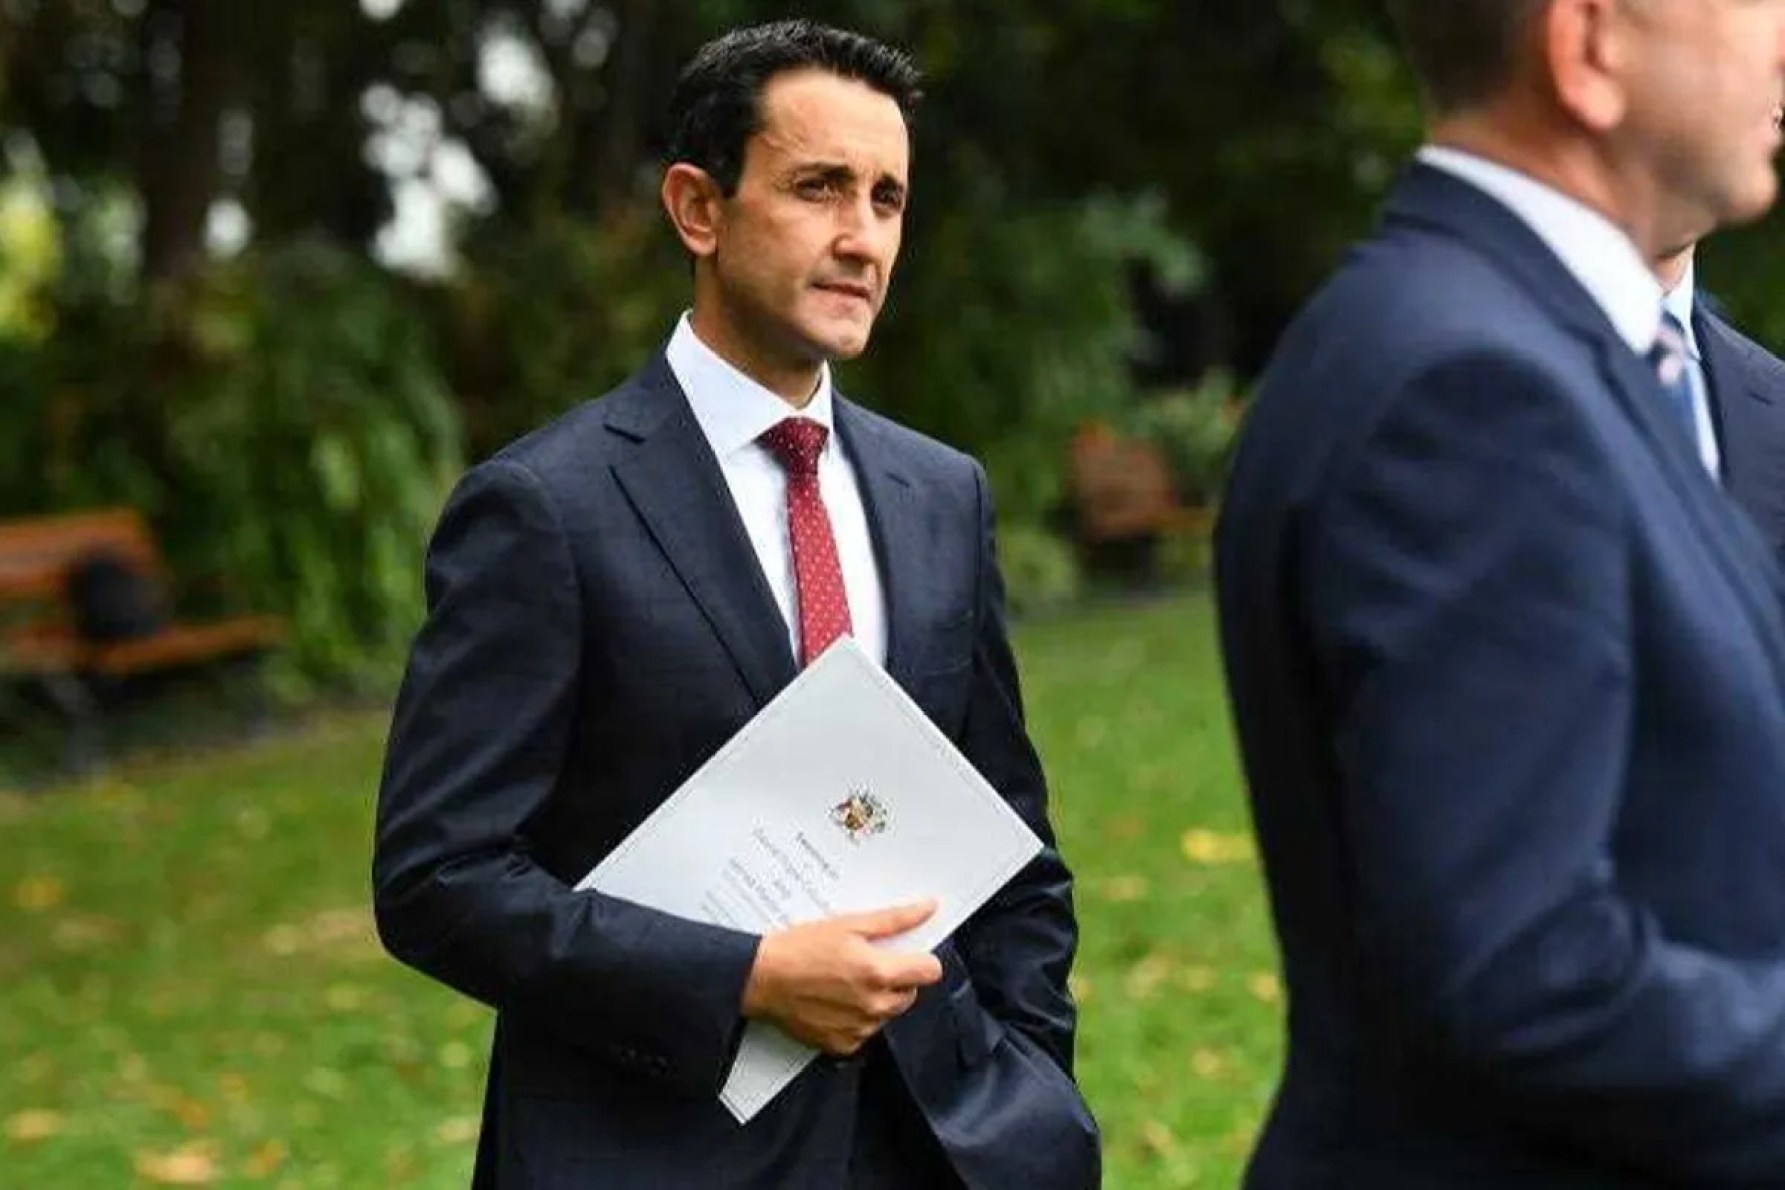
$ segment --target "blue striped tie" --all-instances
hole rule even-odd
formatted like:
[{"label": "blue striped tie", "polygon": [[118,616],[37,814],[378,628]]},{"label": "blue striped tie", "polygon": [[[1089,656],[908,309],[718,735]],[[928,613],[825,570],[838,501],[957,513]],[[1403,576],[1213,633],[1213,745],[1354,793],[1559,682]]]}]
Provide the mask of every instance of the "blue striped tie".
[{"label": "blue striped tie", "polygon": [[1698,430],[1686,335],[1683,327],[1671,312],[1663,312],[1655,344],[1648,356],[1671,412],[1696,452],[1698,446]]}]

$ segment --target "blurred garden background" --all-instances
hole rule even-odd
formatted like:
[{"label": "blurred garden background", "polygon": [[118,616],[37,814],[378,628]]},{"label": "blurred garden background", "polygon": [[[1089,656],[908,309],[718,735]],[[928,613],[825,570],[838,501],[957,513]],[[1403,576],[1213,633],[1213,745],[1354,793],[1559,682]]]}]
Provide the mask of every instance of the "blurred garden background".
[{"label": "blurred garden background", "polygon": [[[1370,217],[1420,130],[1415,99],[1375,0],[817,0],[797,7],[754,0],[0,0],[0,1059],[0,1183],[24,1185],[455,1186],[468,1178],[489,1016],[397,967],[378,952],[366,903],[370,817],[388,700],[421,608],[421,550],[450,483],[468,463],[627,375],[662,341],[687,298],[687,271],[656,205],[662,116],[677,67],[700,42],[732,24],[797,14],[856,27],[912,48],[928,72],[905,253],[873,349],[839,377],[851,395],[981,456],[991,472],[1036,737],[1051,771],[1059,832],[1082,881],[1083,1083],[1105,1126],[1112,1188],[1232,1186],[1276,1072],[1282,1012],[1267,921],[1229,736],[1203,574],[1208,516],[1249,384],[1288,317]],[[6,586],[7,528],[92,509],[132,509],[160,555],[180,620],[270,616],[283,639],[262,668],[188,685],[130,672],[100,683],[108,756],[69,754],[67,700],[37,681],[43,592]],[[1785,291],[1773,285],[1777,221],[1713,243],[1701,279],[1762,342],[1785,343]],[[1114,442],[1162,468],[1131,520],[1103,515],[1092,487],[1138,473]]]}]

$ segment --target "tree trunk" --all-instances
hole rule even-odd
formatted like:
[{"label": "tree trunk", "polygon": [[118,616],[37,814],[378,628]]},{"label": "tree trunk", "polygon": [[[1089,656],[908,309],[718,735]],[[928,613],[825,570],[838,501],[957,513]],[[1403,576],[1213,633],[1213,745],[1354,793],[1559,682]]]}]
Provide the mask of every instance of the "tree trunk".
[{"label": "tree trunk", "polygon": [[240,18],[241,0],[153,0],[143,18],[142,34],[145,62],[177,62],[177,70],[165,71],[159,79],[153,69],[145,72],[149,120],[138,163],[137,179],[145,216],[141,245],[141,274],[146,284],[179,278],[204,259],[207,216],[219,189],[219,123],[232,97],[235,74],[235,22]]}]

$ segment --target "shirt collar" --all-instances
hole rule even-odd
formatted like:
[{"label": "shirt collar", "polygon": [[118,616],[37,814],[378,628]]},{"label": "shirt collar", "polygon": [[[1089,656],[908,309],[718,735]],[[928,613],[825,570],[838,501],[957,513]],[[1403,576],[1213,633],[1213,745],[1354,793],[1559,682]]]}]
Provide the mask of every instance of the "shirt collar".
[{"label": "shirt collar", "polygon": [[817,392],[804,408],[796,411],[788,402],[719,356],[695,334],[689,315],[684,312],[666,349],[667,361],[688,400],[697,421],[717,457],[723,460],[753,444],[765,431],[794,414],[832,428],[834,406],[829,365],[822,365]]},{"label": "shirt collar", "polygon": [[1663,293],[1659,281],[1628,235],[1600,213],[1560,191],[1525,174],[1458,149],[1428,144],[1419,151],[1419,160],[1475,186],[1505,206],[1531,229],[1590,294],[1620,336],[1636,353],[1645,354],[1655,345]]},{"label": "shirt collar", "polygon": [[1666,311],[1674,316],[1684,330],[1687,350],[1693,359],[1702,359],[1695,329],[1693,315],[1695,300],[1695,261],[1689,261],[1681,281],[1665,295],[1663,301]]}]

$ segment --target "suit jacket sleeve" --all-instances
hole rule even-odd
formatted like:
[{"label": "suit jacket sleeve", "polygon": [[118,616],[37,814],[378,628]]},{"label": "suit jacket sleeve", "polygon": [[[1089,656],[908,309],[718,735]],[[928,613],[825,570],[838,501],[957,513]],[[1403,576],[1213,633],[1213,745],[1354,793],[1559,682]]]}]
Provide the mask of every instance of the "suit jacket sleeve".
[{"label": "suit jacket sleeve", "polygon": [[1414,1052],[1495,1095],[1506,1117],[1552,1140],[1695,1185],[1778,1180],[1785,1171],[1785,963],[1736,959],[1669,937],[1648,908],[1622,893],[1613,846],[1644,678],[1634,646],[1643,629],[1623,484],[1569,398],[1539,364],[1486,355],[1437,365],[1408,384],[1304,525],[1303,604],[1339,728],[1335,749],[1355,922],[1366,975]]},{"label": "suit jacket sleeve", "polygon": [[968,710],[959,745],[964,754],[1042,840],[1044,849],[963,927],[956,939],[982,1005],[998,1019],[1036,1042],[1069,1074],[1072,1068],[1076,1011],[1066,983],[1077,942],[1070,874],[1057,848],[1046,807],[1046,787],[1038,757],[1027,733],[1016,667],[1007,632],[1003,581],[996,559],[993,510],[984,472],[975,466],[979,529],[979,591]]},{"label": "suit jacket sleeve", "polygon": [[375,907],[380,934],[393,955],[449,985],[506,1012],[525,1014],[596,1056],[690,1092],[711,1093],[721,1081],[731,1050],[743,985],[754,959],[756,939],[596,894],[575,891],[531,858],[526,826],[554,791],[575,727],[585,614],[562,525],[536,477],[518,463],[496,460],[474,469],[451,497],[432,543],[427,566],[428,618],[414,646],[394,716],[378,810],[374,863]]}]

